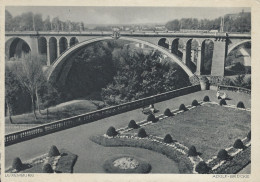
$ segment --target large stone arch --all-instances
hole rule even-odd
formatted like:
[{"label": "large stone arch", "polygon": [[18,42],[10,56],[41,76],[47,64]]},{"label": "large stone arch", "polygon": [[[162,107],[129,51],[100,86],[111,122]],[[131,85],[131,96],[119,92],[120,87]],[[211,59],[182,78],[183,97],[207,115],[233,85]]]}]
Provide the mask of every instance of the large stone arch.
[{"label": "large stone arch", "polygon": [[245,43],[251,43],[251,40],[245,40],[240,42],[239,42],[235,44],[228,48],[227,56],[233,49],[234,49],[239,46]]},{"label": "large stone arch", "polygon": [[[96,42],[107,40],[111,40],[114,38],[110,37],[101,37],[99,38],[95,38],[81,42],[75,45],[63,53],[51,66],[48,71],[47,76],[48,81],[54,83],[58,80],[62,82],[57,84],[64,84],[68,73],[72,64],[71,61],[73,59],[67,59],[82,48],[89,44]],[[146,41],[128,37],[120,37],[120,39],[143,44],[158,50],[170,58],[180,66],[187,74],[190,78],[192,84],[196,84],[198,83],[198,79],[191,71],[179,58],[163,48],[159,46]]]},{"label": "large stone arch", "polygon": [[5,44],[5,55],[7,59],[9,59],[13,57],[21,58],[24,54],[26,54],[30,53],[32,49],[30,45],[27,41],[22,38],[18,37],[13,37],[9,39],[8,39]]}]

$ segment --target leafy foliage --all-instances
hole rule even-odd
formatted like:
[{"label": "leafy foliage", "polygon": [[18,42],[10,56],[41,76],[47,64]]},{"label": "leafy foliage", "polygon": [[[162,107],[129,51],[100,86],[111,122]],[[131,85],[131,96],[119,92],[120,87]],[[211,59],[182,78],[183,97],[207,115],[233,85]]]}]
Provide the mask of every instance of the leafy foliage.
[{"label": "leafy foliage", "polygon": [[205,102],[209,102],[210,101],[209,96],[205,96],[203,100]]},{"label": "leafy foliage", "polygon": [[109,127],[106,133],[108,136],[113,137],[117,135],[118,135],[118,133],[114,127],[112,126],[110,127]]}]

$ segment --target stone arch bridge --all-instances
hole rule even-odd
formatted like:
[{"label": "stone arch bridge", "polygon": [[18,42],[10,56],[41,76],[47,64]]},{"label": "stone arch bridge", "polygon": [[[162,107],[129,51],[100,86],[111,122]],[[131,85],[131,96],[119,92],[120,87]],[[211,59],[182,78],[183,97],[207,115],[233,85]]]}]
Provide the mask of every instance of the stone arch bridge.
[{"label": "stone arch bridge", "polygon": [[[120,32],[120,37],[115,38],[136,42],[141,47],[149,46],[160,51],[181,66],[189,76],[192,83],[196,81],[196,75],[200,75],[203,68],[205,51],[208,41],[214,44],[211,70],[211,76],[224,76],[225,59],[230,52],[237,47],[243,44],[251,41],[251,34],[205,33],[194,33],[172,32]],[[42,55],[46,56],[47,66],[49,66],[48,75],[48,79],[60,83],[64,83],[72,63],[69,58],[77,53],[81,49],[87,45],[96,42],[106,40],[113,39],[112,32],[5,32],[5,55],[7,59],[14,57],[22,57],[23,54],[29,53],[36,55]],[[195,63],[194,61],[194,52],[192,49],[192,43],[195,41],[197,45],[197,58]],[[182,48],[180,48],[180,43],[182,42]]]}]

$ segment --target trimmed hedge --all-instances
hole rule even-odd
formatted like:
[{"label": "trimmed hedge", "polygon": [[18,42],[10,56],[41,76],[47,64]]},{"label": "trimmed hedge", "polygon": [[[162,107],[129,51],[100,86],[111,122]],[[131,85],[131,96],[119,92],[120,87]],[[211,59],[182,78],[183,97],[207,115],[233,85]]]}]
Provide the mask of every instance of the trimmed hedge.
[{"label": "trimmed hedge", "polygon": [[250,141],[251,139],[251,131],[247,134],[247,137]]},{"label": "trimmed hedge", "polygon": [[134,120],[131,120],[128,125],[129,129],[130,128],[136,129],[139,128],[139,124],[138,126]]},{"label": "trimmed hedge", "polygon": [[179,110],[187,111],[188,110],[184,104],[182,104],[179,106]]},{"label": "trimmed hedge", "polygon": [[199,104],[197,100],[193,100],[192,102],[192,106],[198,106]]},{"label": "trimmed hedge", "polygon": [[195,146],[191,146],[189,149],[188,154],[188,156],[197,156],[198,154],[196,149]]},{"label": "trimmed hedge", "polygon": [[51,145],[48,155],[50,157],[59,156],[60,154],[60,153],[56,146],[54,144],[52,147]]},{"label": "trimmed hedge", "polygon": [[245,147],[243,143],[240,139],[237,139],[234,144],[233,147],[237,149],[244,149]]},{"label": "trimmed hedge", "polygon": [[44,164],[43,169],[42,168],[43,173],[54,173],[54,172],[50,164],[48,163],[46,164]]},{"label": "trimmed hedge", "polygon": [[238,101],[237,108],[245,108],[244,104],[241,100],[239,103]]},{"label": "trimmed hedge", "polygon": [[147,121],[152,121],[153,123],[157,122],[157,120],[153,114],[149,114],[147,118]]},{"label": "trimmed hedge", "polygon": [[21,159],[19,157],[15,157],[17,158],[14,158],[12,165],[12,168],[18,170],[18,171],[22,170],[23,166]]},{"label": "trimmed hedge", "polygon": [[207,166],[207,164],[203,161],[201,161],[196,165],[195,170],[195,171],[199,173],[200,174],[204,174],[208,173],[211,169],[211,168]]},{"label": "trimmed hedge", "polygon": [[106,133],[106,135],[111,136],[109,137],[113,137],[117,135],[118,135],[118,133],[114,127],[112,126],[110,127],[109,127]]},{"label": "trimmed hedge", "polygon": [[144,128],[141,128],[138,132],[138,137],[143,138],[147,137],[148,136]]},{"label": "trimmed hedge", "polygon": [[173,141],[173,140],[170,134],[167,134],[164,138],[164,142],[167,143],[172,143]]},{"label": "trimmed hedge", "polygon": [[227,160],[231,157],[227,154],[229,153],[224,149],[221,149],[218,153],[217,156],[219,159],[223,160]]},{"label": "trimmed hedge", "polygon": [[209,96],[205,96],[203,100],[205,102],[209,102],[210,101]]},{"label": "trimmed hedge", "polygon": [[225,99],[221,99],[219,103],[220,106],[225,105],[227,105]]},{"label": "trimmed hedge", "polygon": [[170,110],[168,107],[164,112],[164,115],[170,117],[170,116],[174,116],[174,115]]},{"label": "trimmed hedge", "polygon": [[172,147],[161,144],[154,141],[146,140],[138,140],[130,138],[106,138],[103,136],[91,136],[90,140],[100,145],[107,147],[122,147],[120,146],[129,147],[133,147],[142,148],[154,151],[162,154],[167,156],[169,158],[178,163],[178,165],[180,173],[184,174],[188,174],[192,173],[193,169],[193,165],[187,156],[183,155],[183,154],[176,150],[173,150]]}]

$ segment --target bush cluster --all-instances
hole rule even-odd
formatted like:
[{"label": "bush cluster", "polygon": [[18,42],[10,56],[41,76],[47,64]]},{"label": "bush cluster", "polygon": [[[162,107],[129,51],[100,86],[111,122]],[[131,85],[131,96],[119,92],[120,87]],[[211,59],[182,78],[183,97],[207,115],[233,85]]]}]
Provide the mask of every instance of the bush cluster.
[{"label": "bush cluster", "polygon": [[128,125],[129,129],[130,128],[136,129],[139,128],[139,124],[138,126],[134,120],[131,120]]},{"label": "bush cluster", "polygon": [[167,134],[164,138],[164,142],[167,143],[172,143],[173,141],[173,140],[170,134]]},{"label": "bush cluster", "polygon": [[60,153],[56,146],[54,144],[52,147],[51,145],[48,155],[50,157],[59,156],[60,154]]},{"label": "bush cluster", "polygon": [[192,106],[198,106],[199,104],[197,100],[193,100],[192,102]]},{"label": "bush cluster", "polygon": [[179,110],[187,111],[188,110],[184,104],[182,104],[179,106]]},{"label": "bush cluster", "polygon": [[46,164],[44,164],[43,169],[42,168],[43,173],[54,173],[54,169],[53,171],[52,166],[48,163]]},{"label": "bush cluster", "polygon": [[237,139],[234,144],[233,147],[237,149],[244,149],[245,147],[243,143],[240,139]]},{"label": "bush cluster", "polygon": [[152,121],[153,123],[157,122],[157,120],[154,115],[155,114],[149,114],[147,118],[147,121]]},{"label": "bush cluster", "polygon": [[209,102],[210,101],[209,96],[205,96],[203,99],[204,102]]},{"label": "bush cluster", "polygon": [[202,162],[199,162],[195,168],[195,171],[199,173],[200,174],[204,174],[208,173],[211,168],[207,166],[207,165],[204,161],[200,161]]},{"label": "bush cluster", "polygon": [[170,110],[168,107],[164,112],[164,115],[170,117],[170,116],[174,116],[174,115]]},{"label": "bush cluster", "polygon": [[118,135],[118,133],[114,127],[112,126],[110,127],[109,127],[106,133],[106,135],[111,136],[109,137],[113,137],[117,135]]},{"label": "bush cluster", "polygon": [[222,160],[226,160],[230,158],[230,156],[229,156],[227,151],[224,149],[222,149],[218,152],[217,157]]},{"label": "bush cluster", "polygon": [[241,100],[239,103],[238,101],[237,108],[245,108],[244,104]]},{"label": "bush cluster", "polygon": [[143,138],[147,137],[148,136],[145,130],[146,129],[141,128],[138,132],[138,137]]},{"label": "bush cluster", "polygon": [[18,170],[18,171],[22,170],[23,166],[21,159],[19,157],[15,157],[17,158],[14,158],[12,165],[12,168]]},{"label": "bush cluster", "polygon": [[198,154],[196,149],[195,146],[191,146],[189,149],[188,154],[188,156],[197,156]]},{"label": "bush cluster", "polygon": [[221,99],[219,103],[220,106],[225,105],[227,105],[225,99]]}]

